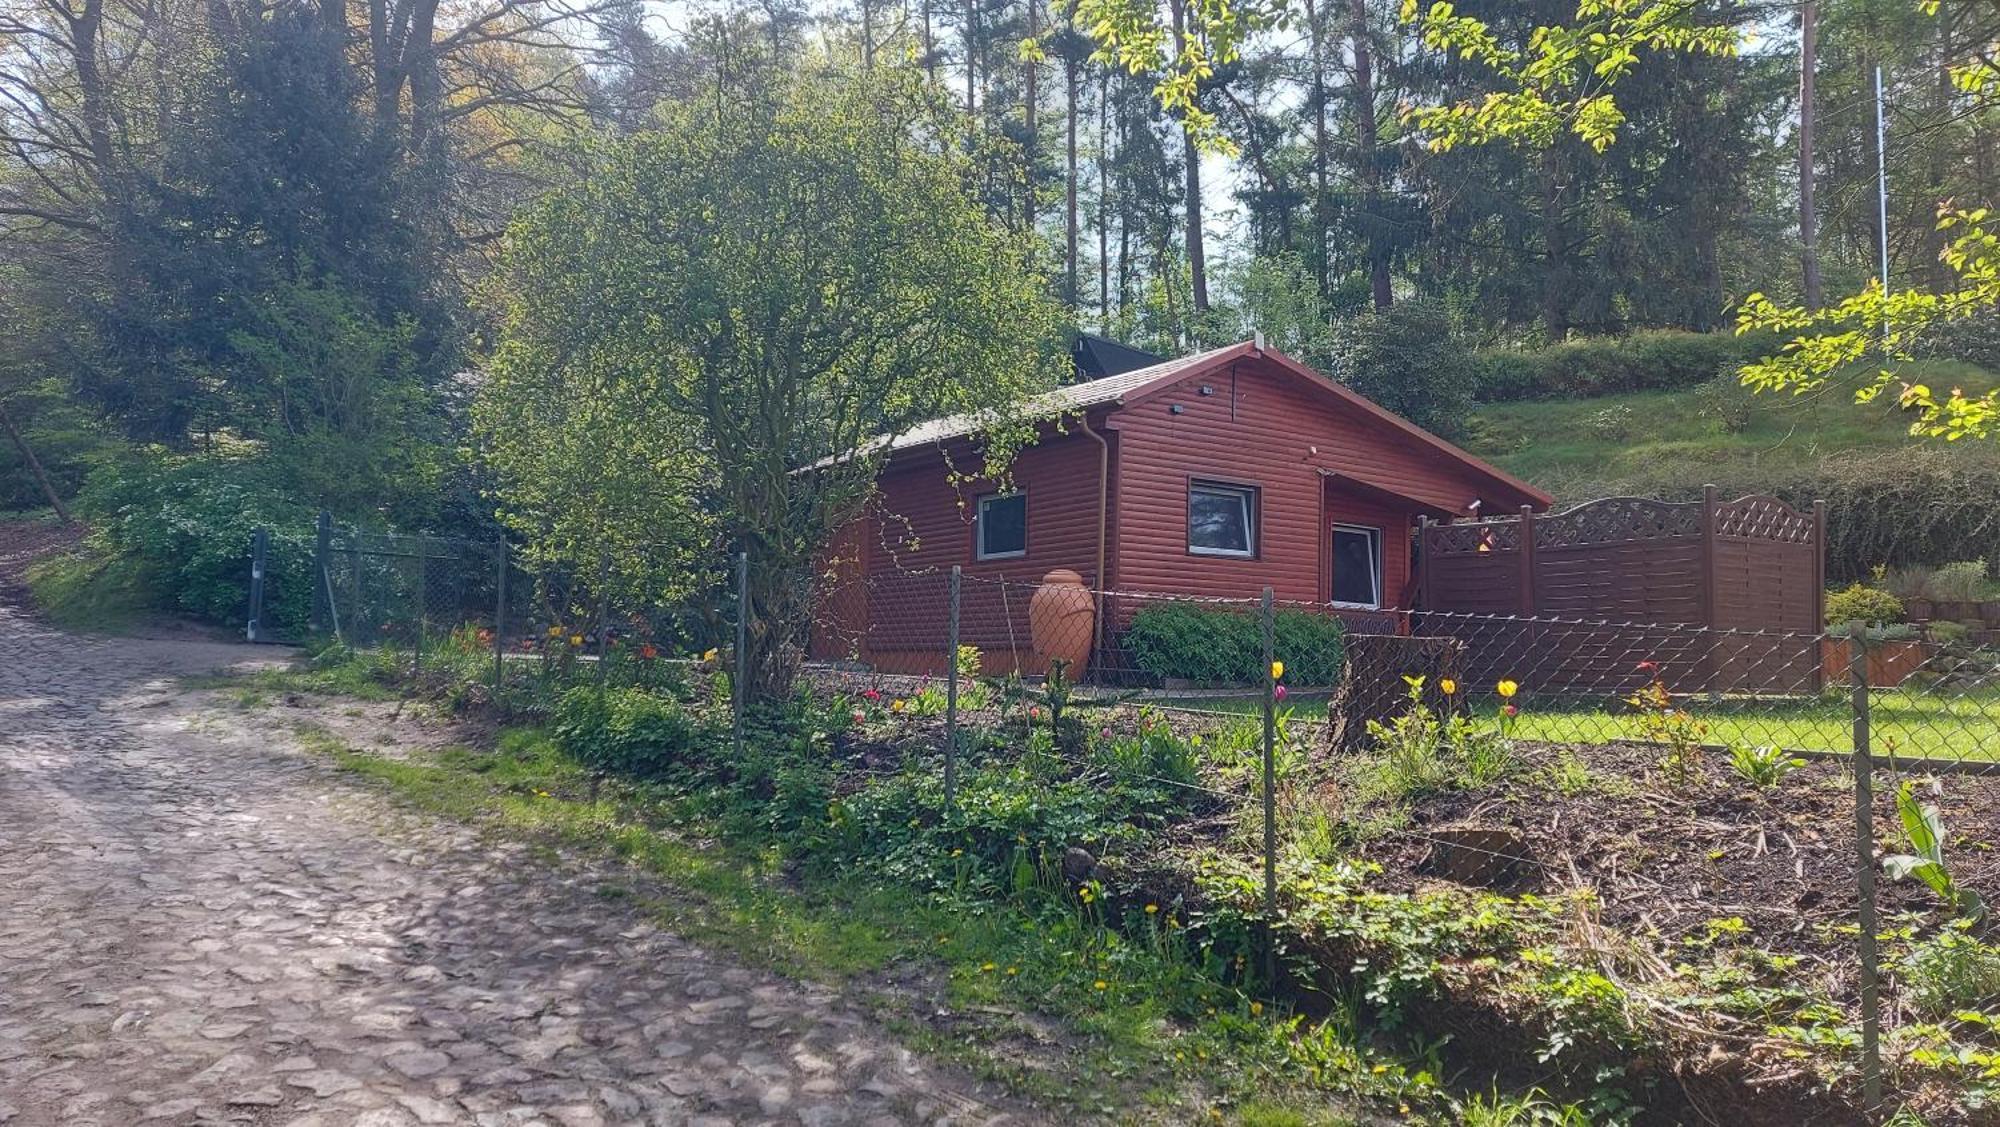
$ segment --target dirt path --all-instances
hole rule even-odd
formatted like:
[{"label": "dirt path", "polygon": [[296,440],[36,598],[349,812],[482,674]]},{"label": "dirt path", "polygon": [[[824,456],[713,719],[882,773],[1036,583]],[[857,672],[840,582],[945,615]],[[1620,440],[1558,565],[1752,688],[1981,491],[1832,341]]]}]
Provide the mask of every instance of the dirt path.
[{"label": "dirt path", "polygon": [[589,873],[557,873],[460,826],[425,819],[340,779],[273,721],[226,713],[215,698],[177,688],[175,676],[273,657],[272,651],[210,641],[82,639],[57,633],[0,604],[0,1124],[244,1123],[297,1125],[601,1123],[861,1125],[1043,1122],[964,1077],[914,1058],[833,993],[744,969],[660,930],[596,893]]}]

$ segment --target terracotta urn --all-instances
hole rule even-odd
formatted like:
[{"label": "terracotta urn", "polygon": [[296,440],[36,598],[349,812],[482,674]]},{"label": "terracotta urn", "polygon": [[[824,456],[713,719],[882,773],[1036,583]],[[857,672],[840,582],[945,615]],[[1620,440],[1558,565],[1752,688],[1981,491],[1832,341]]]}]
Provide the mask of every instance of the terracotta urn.
[{"label": "terracotta urn", "polygon": [[1075,678],[1082,674],[1092,648],[1094,629],[1094,601],[1080,574],[1071,569],[1055,569],[1046,574],[1030,601],[1029,610],[1030,635],[1036,653],[1046,662],[1066,661],[1068,677]]}]

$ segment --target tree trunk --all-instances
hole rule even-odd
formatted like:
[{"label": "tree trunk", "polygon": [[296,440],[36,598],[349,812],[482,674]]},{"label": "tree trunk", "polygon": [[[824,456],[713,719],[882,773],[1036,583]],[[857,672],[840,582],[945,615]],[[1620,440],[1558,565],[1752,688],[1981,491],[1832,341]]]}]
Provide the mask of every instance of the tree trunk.
[{"label": "tree trunk", "polygon": [[1329,205],[1329,142],[1326,111],[1328,95],[1326,80],[1325,29],[1318,0],[1303,0],[1308,26],[1311,77],[1309,94],[1312,117],[1314,193],[1310,211],[1312,223],[1311,260],[1309,264],[1322,299],[1332,296],[1332,278],[1329,230],[1331,225]]},{"label": "tree trunk", "polygon": [[1066,247],[1065,300],[1074,315],[1079,302],[1078,129],[1079,125],[1078,82],[1073,20],[1075,5],[1072,0],[1066,25],[1064,64],[1066,127],[1065,227]]},{"label": "tree trunk", "polygon": [[1568,332],[1568,267],[1562,194],[1561,163],[1554,145],[1544,152],[1541,164],[1543,260],[1543,321],[1549,343],[1559,343],[1566,339]]},{"label": "tree trunk", "polygon": [[1108,335],[1111,331],[1109,229],[1110,220],[1109,167],[1111,159],[1110,104],[1110,72],[1108,66],[1100,77],[1099,132],[1100,148],[1098,159],[1099,196],[1097,210],[1098,241],[1099,307],[1101,330]]},{"label": "tree trunk", "polygon": [[1817,59],[1817,0],[1803,0],[1801,8],[1800,115],[1798,155],[1799,205],[1803,298],[1806,309],[1817,310],[1823,304],[1823,291],[1816,238],[1814,146],[1816,118],[1815,76]]},{"label": "tree trunk", "polygon": [[50,505],[64,523],[74,523],[74,519],[57,494],[42,465],[19,431],[2,403],[0,403],[0,427],[5,429]]},{"label": "tree trunk", "polygon": [[[1203,207],[1200,164],[1201,154],[1190,131],[1183,127],[1185,179],[1185,247],[1190,274],[1194,316],[1209,310],[1203,230]],[[1185,52],[1185,0],[1172,0],[1172,12],[1176,52],[1179,56]]]},{"label": "tree trunk", "polygon": [[[1024,139],[1022,154],[1024,166],[1023,203],[1024,229],[1032,233],[1035,229],[1036,215],[1035,184],[1036,156],[1039,146],[1037,105],[1039,65],[1032,56],[1023,59],[1024,103],[1023,109]],[[1028,38],[1032,41],[1039,37],[1039,17],[1040,0],[1026,0]]]},{"label": "tree trunk", "polygon": [[1381,178],[1378,157],[1379,131],[1375,101],[1372,50],[1369,40],[1367,0],[1352,0],[1351,9],[1354,63],[1353,93],[1357,112],[1357,164],[1363,191],[1363,210],[1373,303],[1377,310],[1389,309],[1393,302],[1390,268],[1390,240],[1381,199]]},{"label": "tree trunk", "polygon": [[922,0],[920,11],[922,26],[923,62],[929,82],[935,87],[937,81],[936,58],[932,11],[930,0]]}]

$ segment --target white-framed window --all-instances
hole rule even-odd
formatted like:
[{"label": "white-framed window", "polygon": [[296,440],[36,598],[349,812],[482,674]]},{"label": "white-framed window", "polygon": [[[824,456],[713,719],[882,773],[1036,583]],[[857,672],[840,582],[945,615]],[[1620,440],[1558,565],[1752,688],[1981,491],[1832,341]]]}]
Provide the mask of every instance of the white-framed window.
[{"label": "white-framed window", "polygon": [[1256,554],[1257,488],[1250,486],[1198,481],[1190,483],[1188,499],[1188,551],[1194,554],[1249,558]]},{"label": "white-framed window", "polygon": [[1027,546],[1027,513],[1025,492],[984,495],[978,498],[975,523],[976,559],[983,560],[1017,558],[1025,555]]},{"label": "white-framed window", "polygon": [[1382,600],[1382,532],[1380,528],[1336,523],[1332,530],[1332,602],[1339,605],[1379,610]]}]

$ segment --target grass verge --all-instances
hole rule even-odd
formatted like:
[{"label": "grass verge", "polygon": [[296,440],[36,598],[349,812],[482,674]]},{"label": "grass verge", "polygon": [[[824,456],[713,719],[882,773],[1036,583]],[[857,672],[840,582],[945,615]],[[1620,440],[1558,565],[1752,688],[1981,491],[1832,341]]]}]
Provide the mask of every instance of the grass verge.
[{"label": "grass verge", "polygon": [[1448,1103],[1420,1064],[1326,1040],[1308,1065],[1297,1052],[1298,1022],[1205,975],[1168,945],[1127,941],[1054,902],[1029,895],[1020,904],[928,895],[855,876],[806,877],[790,870],[778,849],[728,843],[682,820],[672,801],[622,783],[597,785],[538,729],[502,731],[491,752],[457,747],[417,761],[354,752],[323,732],[306,732],[308,743],[333,757],[343,771],[379,785],[421,808],[568,851],[620,858],[632,866],[634,880],[606,882],[604,895],[633,901],[678,933],[759,966],[844,987],[912,1046],[963,1065],[1031,1099],[1125,1122],[1229,1121],[1254,1124],[1345,1124],[1387,1113],[1417,1115]]}]

